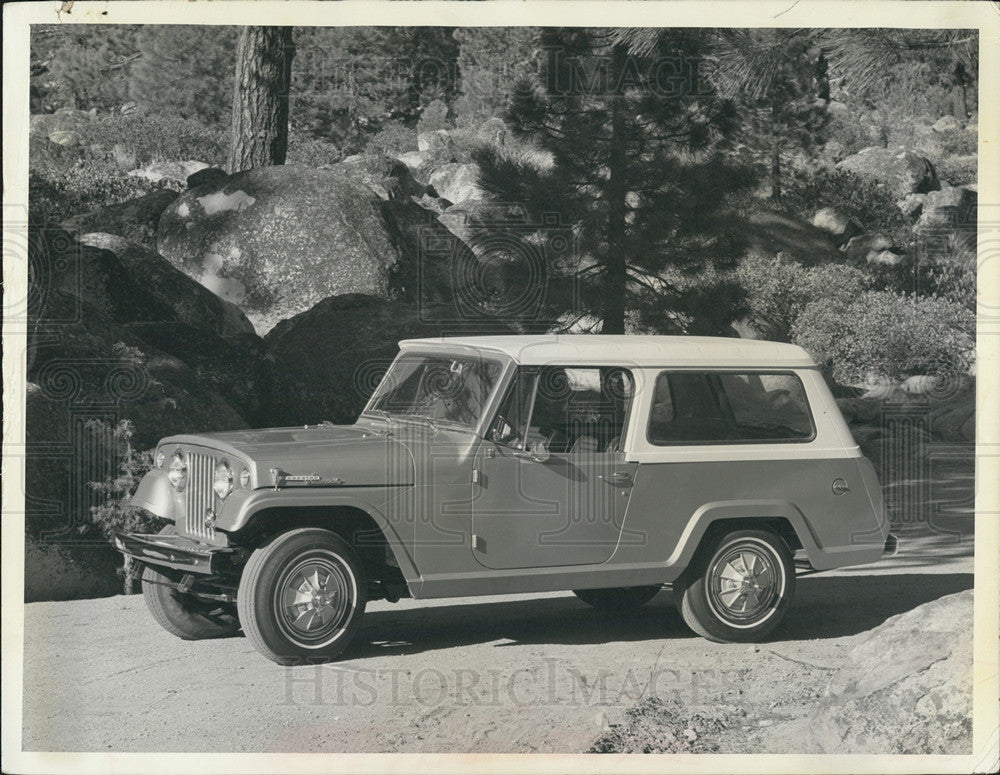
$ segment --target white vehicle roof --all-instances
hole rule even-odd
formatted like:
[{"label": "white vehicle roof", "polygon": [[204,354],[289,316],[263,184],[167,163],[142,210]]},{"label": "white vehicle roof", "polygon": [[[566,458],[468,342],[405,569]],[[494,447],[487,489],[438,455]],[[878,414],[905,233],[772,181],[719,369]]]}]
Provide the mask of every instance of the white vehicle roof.
[{"label": "white vehicle roof", "polygon": [[401,350],[446,350],[469,349],[487,353],[502,353],[522,365],[561,365],[590,366],[629,365],[637,367],[790,368],[810,368],[816,365],[805,350],[795,345],[757,340],[715,337],[673,336],[560,334],[556,335],[528,335],[443,337],[405,340],[399,343]]}]

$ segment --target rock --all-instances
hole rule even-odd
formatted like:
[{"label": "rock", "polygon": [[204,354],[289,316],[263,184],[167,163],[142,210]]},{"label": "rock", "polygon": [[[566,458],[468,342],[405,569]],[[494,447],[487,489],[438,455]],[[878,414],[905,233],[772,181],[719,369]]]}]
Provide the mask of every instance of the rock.
[{"label": "rock", "polygon": [[476,164],[467,164],[451,163],[437,169],[430,177],[429,183],[439,194],[453,203],[459,203],[469,200],[483,200],[487,198],[486,194],[479,186],[479,170]]},{"label": "rock", "polygon": [[342,169],[321,170],[294,166],[277,166],[249,170],[229,177],[222,186],[203,186],[185,193],[161,216],[156,247],[165,258],[218,295],[240,307],[261,334],[270,330],[276,323],[306,310],[325,297],[347,293],[366,293],[387,297],[394,286],[393,277],[399,269],[399,255],[392,245],[382,213],[381,199]]},{"label": "rock", "polygon": [[477,133],[478,138],[483,142],[487,143],[500,147],[506,144],[509,134],[509,129],[502,119],[495,117],[488,119],[478,128]]},{"label": "rock", "polygon": [[93,118],[89,113],[71,108],[60,108],[53,114],[33,114],[29,120],[29,133],[47,137],[58,131],[74,131],[88,124]]},{"label": "rock", "polygon": [[450,159],[453,155],[454,149],[452,140],[446,129],[440,129],[432,131],[418,133],[418,152],[429,152],[438,157]]},{"label": "rock", "polygon": [[816,212],[812,221],[813,225],[827,232],[833,236],[837,245],[845,243],[859,232],[859,227],[847,216],[835,208],[831,207],[824,207]]},{"label": "rock", "polygon": [[954,132],[962,129],[962,124],[958,119],[950,115],[945,115],[939,119],[933,124],[932,128],[935,132],[942,133]]},{"label": "rock", "polygon": [[840,161],[847,156],[846,149],[844,145],[838,141],[834,140],[828,140],[823,147],[823,154],[835,163]]},{"label": "rock", "polygon": [[152,322],[179,322],[206,333],[226,338],[237,338],[254,331],[250,321],[236,306],[219,298],[177,269],[153,250],[115,235],[94,233],[84,235],[80,241],[86,247],[80,252],[81,271],[69,281],[77,285],[61,282],[58,289],[73,293],[103,311],[116,323]]},{"label": "rock", "polygon": [[884,251],[890,250],[893,246],[892,240],[884,234],[876,233],[857,235],[850,239],[843,248],[844,255],[850,260],[856,262],[868,261],[869,257]]},{"label": "rock", "polygon": [[122,566],[122,556],[110,544],[98,543],[83,546],[65,539],[65,543],[52,539],[43,539],[30,534],[25,536],[25,567],[32,571],[25,574],[24,603],[44,601],[87,599],[112,596],[122,593],[123,579],[117,572]]},{"label": "rock", "polygon": [[896,199],[903,199],[911,193],[925,193],[941,188],[933,165],[927,159],[902,148],[894,149],[869,147],[839,162],[837,167],[884,184]]},{"label": "rock", "polygon": [[425,151],[414,151],[401,154],[394,157],[405,164],[417,179],[427,179],[427,173],[432,166],[435,160],[433,152]]},{"label": "rock", "polygon": [[330,169],[339,169],[367,187],[382,199],[387,200],[403,197],[423,197],[427,192],[427,187],[416,181],[409,169],[404,163],[392,157],[373,155],[359,155],[345,160],[339,164],[330,166]]},{"label": "rock", "polygon": [[[821,703],[808,722],[811,737],[801,743],[803,752],[838,753],[842,752],[952,754],[966,751],[971,740],[973,591],[969,590],[939,598],[893,618],[872,630],[851,649],[846,666],[832,674]],[[884,725],[885,718],[894,719],[890,729]]]},{"label": "rock", "polygon": [[946,405],[932,410],[930,417],[930,429],[932,434],[943,441],[956,442],[966,441],[975,442],[975,406],[974,395],[967,395],[958,398]]},{"label": "rock", "polygon": [[893,267],[899,267],[907,262],[907,255],[894,252],[890,250],[882,250],[880,251],[870,251],[866,257],[866,261],[870,264],[875,264]]},{"label": "rock", "polygon": [[828,114],[832,117],[844,119],[849,119],[852,113],[851,109],[843,102],[836,100],[830,100],[826,106]]},{"label": "rock", "polygon": [[398,350],[398,341],[407,338],[476,332],[481,333],[509,333],[510,329],[500,322],[473,323],[453,318],[450,311],[386,300],[365,294],[353,293],[324,299],[308,310],[278,324],[264,337],[276,360],[279,383],[269,410],[269,417],[277,424],[302,424],[329,421],[340,423],[353,422]]},{"label": "rock", "polygon": [[941,381],[939,377],[928,375],[916,375],[907,378],[901,385],[902,389],[909,394],[914,395],[923,395],[934,392],[939,386]]},{"label": "rock", "polygon": [[129,171],[127,175],[148,180],[155,183],[166,181],[187,186],[188,177],[199,171],[205,169],[210,166],[203,162],[192,160],[172,162],[155,162],[145,167]]},{"label": "rock", "polygon": [[199,170],[189,175],[186,179],[186,185],[188,189],[193,189],[202,186],[221,186],[228,177],[228,174],[223,169],[208,167]]},{"label": "rock", "polygon": [[925,198],[921,216],[915,228],[919,230],[950,228],[954,229],[963,228],[975,230],[976,226],[975,218],[978,199],[977,193],[969,188],[948,186],[938,191],[928,193]]},{"label": "rock", "polygon": [[52,133],[48,135],[48,139],[55,144],[67,147],[74,147],[80,145],[80,138],[77,132],[70,130],[60,130]]},{"label": "rock", "polygon": [[896,204],[905,216],[915,220],[919,217],[923,209],[927,194],[910,194]]},{"label": "rock", "polygon": [[97,232],[116,235],[149,246],[154,245],[156,232],[161,214],[178,196],[177,192],[164,188],[155,190],[145,195],[119,203],[109,205],[87,213],[73,217],[62,223],[62,228],[75,235]]}]

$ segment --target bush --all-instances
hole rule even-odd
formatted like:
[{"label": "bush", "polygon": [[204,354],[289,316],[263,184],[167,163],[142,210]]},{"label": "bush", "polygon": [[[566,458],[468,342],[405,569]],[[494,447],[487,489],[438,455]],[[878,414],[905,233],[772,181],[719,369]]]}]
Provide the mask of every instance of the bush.
[{"label": "bush", "polygon": [[229,131],[220,127],[209,127],[196,120],[161,114],[145,114],[136,112],[123,115],[99,115],[79,129],[81,143],[92,158],[112,160],[116,145],[119,153],[134,159],[136,166],[142,166],[158,161],[178,161],[192,159],[204,162],[212,166],[224,166],[228,155]]},{"label": "bush", "polygon": [[374,135],[368,143],[364,152],[378,156],[394,156],[417,150],[417,131],[398,123],[388,123]]},{"label": "bush", "polygon": [[884,233],[898,244],[905,244],[909,241],[911,227],[897,205],[891,193],[873,181],[845,170],[825,167],[813,170],[795,169],[790,171],[786,181],[783,196],[783,205],[790,214],[811,221],[817,209],[827,206],[835,207],[849,217],[865,231]]},{"label": "bush", "polygon": [[735,272],[735,279],[744,291],[751,324],[768,339],[779,341],[790,341],[792,328],[802,311],[812,302],[825,298],[846,302],[868,289],[872,280],[866,272],[854,267],[838,264],[821,265],[807,269],[797,262],[781,257],[773,257],[754,254],[744,259]]},{"label": "bush", "polygon": [[[86,427],[93,433],[109,436],[116,446],[120,463],[118,472],[101,482],[91,482],[90,486],[106,499],[104,503],[91,509],[90,521],[106,539],[111,540],[116,532],[150,533],[159,531],[164,521],[141,508],[132,505],[130,498],[142,477],[153,467],[153,450],[139,451],[133,445],[134,427],[131,421],[126,419],[113,426],[99,420],[88,421]],[[125,577],[125,592],[130,592],[138,573],[126,556],[125,561],[119,572]]]},{"label": "bush", "polygon": [[822,367],[837,381],[846,384],[868,384],[881,381],[897,381],[916,375],[954,377],[967,375],[974,363],[975,315],[963,306],[942,298],[917,296],[881,291],[868,291],[851,298],[818,298],[802,310],[792,327],[792,341],[808,350]]},{"label": "bush", "polygon": [[52,220],[56,222],[112,204],[141,196],[155,189],[156,185],[147,180],[131,176],[111,162],[77,160],[67,167],[43,162],[36,164],[33,157],[29,172],[29,203],[31,211],[42,221]]},{"label": "bush", "polygon": [[344,154],[336,144],[323,139],[314,137],[304,132],[294,131],[290,133],[286,163],[290,165],[302,165],[312,167],[336,164],[344,158]]}]

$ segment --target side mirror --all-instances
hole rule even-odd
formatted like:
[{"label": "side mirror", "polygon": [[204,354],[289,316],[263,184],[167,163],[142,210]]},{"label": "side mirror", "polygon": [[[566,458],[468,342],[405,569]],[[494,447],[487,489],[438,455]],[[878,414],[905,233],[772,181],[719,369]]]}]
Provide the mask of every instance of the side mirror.
[{"label": "side mirror", "polygon": [[546,462],[550,457],[550,452],[545,441],[540,440],[533,443],[530,447],[529,451],[533,461],[541,463]]}]

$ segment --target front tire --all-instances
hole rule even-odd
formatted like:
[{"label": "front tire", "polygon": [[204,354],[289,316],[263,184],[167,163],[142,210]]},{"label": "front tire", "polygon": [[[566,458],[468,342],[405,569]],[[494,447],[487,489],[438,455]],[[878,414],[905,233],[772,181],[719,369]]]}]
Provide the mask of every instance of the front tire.
[{"label": "front tire", "polygon": [[[153,617],[162,628],[183,640],[195,640],[225,637],[235,635],[239,630],[239,623],[230,607],[217,602],[202,600],[193,595],[180,592],[168,584],[176,583],[176,579],[168,576],[155,567],[147,565],[142,572],[142,592],[146,605]],[[161,535],[174,535],[177,531],[172,524],[159,531]]]},{"label": "front tire", "polygon": [[651,600],[662,589],[661,585],[579,590],[573,590],[574,595],[585,603],[600,610],[611,612],[618,612],[635,610]]},{"label": "front tire", "polygon": [[680,608],[685,623],[696,633],[714,642],[750,642],[762,640],[778,626],[786,611],[794,594],[795,576],[791,553],[784,541],[773,533],[759,530],[742,530],[727,534],[705,551],[701,551],[680,581]]},{"label": "front tire", "polygon": [[333,659],[345,650],[355,634],[367,602],[365,573],[356,552],[341,538],[330,531],[316,528],[300,528],[281,534],[253,552],[243,571],[237,600],[239,615],[245,635],[260,652],[277,664],[292,665],[308,658]]}]

